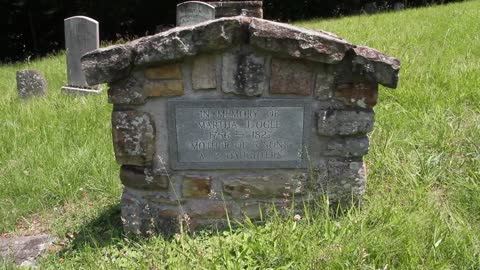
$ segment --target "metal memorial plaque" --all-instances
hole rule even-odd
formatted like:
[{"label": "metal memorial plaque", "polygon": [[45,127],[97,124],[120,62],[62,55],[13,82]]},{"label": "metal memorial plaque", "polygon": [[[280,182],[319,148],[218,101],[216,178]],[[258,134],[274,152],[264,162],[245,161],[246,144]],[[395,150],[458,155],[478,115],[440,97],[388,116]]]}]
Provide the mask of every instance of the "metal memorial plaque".
[{"label": "metal memorial plaque", "polygon": [[203,2],[195,1],[188,1],[190,2],[185,2],[177,5],[177,26],[188,26],[215,19],[215,7],[209,4]]},{"label": "metal memorial plaque", "polygon": [[172,169],[230,169],[253,168],[306,168],[306,150],[308,146],[308,136],[310,129],[311,110],[309,101],[304,99],[263,99],[255,100],[168,100],[169,149]]}]

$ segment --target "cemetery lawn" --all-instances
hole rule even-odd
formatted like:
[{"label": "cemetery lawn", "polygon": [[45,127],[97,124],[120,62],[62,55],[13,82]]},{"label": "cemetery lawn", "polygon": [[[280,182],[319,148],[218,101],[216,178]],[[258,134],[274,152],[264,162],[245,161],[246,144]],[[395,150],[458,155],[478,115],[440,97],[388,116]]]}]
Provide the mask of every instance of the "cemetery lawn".
[{"label": "cemetery lawn", "polygon": [[[331,20],[315,20],[296,23],[300,26],[334,32],[355,44],[364,44],[397,57],[403,62],[398,90],[381,89],[379,104],[376,108],[375,130],[371,134],[371,150],[367,157],[368,179],[366,200],[363,209],[352,209],[343,215],[334,216],[324,209],[322,200],[297,222],[291,217],[269,216],[264,225],[247,224],[239,228],[211,234],[201,233],[194,236],[182,234],[167,240],[160,237],[144,240],[125,238],[121,232],[119,213],[120,182],[118,178],[119,168],[114,159],[111,140],[110,121],[111,106],[105,95],[74,98],[58,93],[66,81],[64,53],[28,63],[0,65],[0,229],[0,235],[50,233],[59,237],[57,243],[40,263],[42,269],[213,269],[480,269],[480,0],[370,16],[356,16]],[[49,97],[22,101],[16,95],[15,71],[21,68],[36,68],[46,75],[49,85]],[[0,268],[11,268],[10,262],[0,262]]]}]

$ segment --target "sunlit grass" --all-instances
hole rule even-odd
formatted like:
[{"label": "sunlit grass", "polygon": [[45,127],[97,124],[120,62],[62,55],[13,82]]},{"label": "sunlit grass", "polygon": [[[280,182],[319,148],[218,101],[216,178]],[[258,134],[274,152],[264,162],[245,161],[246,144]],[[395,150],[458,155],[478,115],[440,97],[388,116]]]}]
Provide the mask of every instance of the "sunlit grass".
[{"label": "sunlit grass", "polygon": [[47,98],[21,101],[16,97],[14,73],[27,65],[8,65],[0,67],[0,87],[3,91],[0,100],[0,142],[0,217],[0,231],[9,232],[16,228],[16,223],[24,218],[29,222],[31,213],[40,213],[40,219],[50,231],[62,238],[70,231],[74,235],[59,253],[51,255],[41,263],[44,269],[109,269],[114,268],[145,269],[480,269],[480,0],[371,16],[358,16],[332,20],[298,22],[300,26],[334,32],[354,43],[371,46],[403,60],[398,90],[381,89],[379,105],[375,108],[376,118],[375,130],[371,134],[371,150],[366,159],[368,170],[367,196],[363,209],[353,209],[341,217],[333,217],[320,207],[310,211],[301,221],[275,216],[268,217],[265,226],[249,224],[232,231],[192,236],[179,235],[173,239],[154,238],[149,240],[124,239],[118,224],[118,206],[120,187],[110,139],[110,107],[104,95],[76,99],[59,94],[59,89],[65,82],[64,59],[62,55],[47,58],[28,65],[45,73],[50,85],[50,94]]}]

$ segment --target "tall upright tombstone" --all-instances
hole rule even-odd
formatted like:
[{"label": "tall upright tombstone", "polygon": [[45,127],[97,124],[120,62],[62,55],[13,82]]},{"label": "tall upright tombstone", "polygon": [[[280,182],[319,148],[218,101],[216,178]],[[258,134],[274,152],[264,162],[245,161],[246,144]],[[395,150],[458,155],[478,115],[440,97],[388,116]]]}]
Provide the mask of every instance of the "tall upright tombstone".
[{"label": "tall upright tombstone", "polygon": [[190,1],[188,2],[181,3],[177,5],[177,14],[176,12],[177,20],[177,27],[194,25],[206,21],[215,19],[215,7],[206,3],[198,1]]},{"label": "tall upright tombstone", "polygon": [[366,172],[362,157],[367,154],[369,146],[368,134],[374,127],[374,107],[377,101],[379,84],[392,88],[397,86],[400,61],[372,48],[354,45],[331,33],[298,28],[290,25],[246,16],[237,16],[213,20],[190,27],[180,27],[136,41],[91,52],[82,57],[82,64],[88,81],[93,84],[109,83],[109,101],[114,104],[112,116],[112,137],[117,162],[121,164],[120,179],[124,187],[121,204],[125,232],[146,234],[158,231],[168,234],[184,228],[194,230],[207,226],[226,226],[227,220],[260,219],[274,204],[279,209],[302,210],[303,204],[327,194],[332,203],[349,205],[353,202],[361,202],[366,186]]},{"label": "tall upright tombstone", "polygon": [[61,89],[66,93],[81,94],[99,93],[102,90],[95,86],[90,86],[87,82],[81,68],[81,57],[88,52],[93,51],[99,48],[99,23],[95,20],[91,18],[83,16],[75,16],[65,19],[64,22],[65,41],[66,51],[67,73],[68,84]]}]

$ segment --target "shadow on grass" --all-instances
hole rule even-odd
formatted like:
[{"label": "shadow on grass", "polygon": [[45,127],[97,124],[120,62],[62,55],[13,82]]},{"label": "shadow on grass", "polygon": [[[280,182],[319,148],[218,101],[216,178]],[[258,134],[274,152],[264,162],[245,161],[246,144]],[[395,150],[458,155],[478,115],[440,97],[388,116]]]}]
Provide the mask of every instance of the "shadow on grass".
[{"label": "shadow on grass", "polygon": [[[117,245],[126,239],[134,241],[142,241],[149,238],[148,236],[129,235],[125,235],[123,231],[123,226],[121,218],[121,208],[119,203],[104,208],[96,218],[80,226],[70,240],[68,244],[59,252],[59,256],[63,256],[67,253],[80,250],[87,248],[99,248]],[[246,227],[244,223],[238,223],[234,220],[229,223],[225,221],[196,228],[194,232],[190,232],[190,236],[203,235],[203,233],[220,235],[225,231],[230,231]],[[322,203],[319,202],[307,205],[310,211],[321,213],[331,218],[337,218],[346,214],[348,211],[339,205],[335,206],[331,204],[326,213],[324,209],[326,205],[330,205],[325,202]],[[271,209],[264,214],[276,220],[284,221],[293,217],[300,210],[297,208],[287,207],[282,210],[277,209],[274,204]],[[261,220],[249,220],[249,226],[263,226],[267,221],[263,219]],[[174,233],[168,234],[163,234],[157,231],[153,236],[163,237],[167,241],[173,239]],[[300,205],[302,209],[306,205]]]},{"label": "shadow on grass", "polygon": [[99,216],[80,227],[71,240],[70,243],[66,249],[76,249],[88,246],[97,248],[106,246],[113,245],[123,238],[123,234],[121,218],[120,204],[115,204],[104,209]]}]

